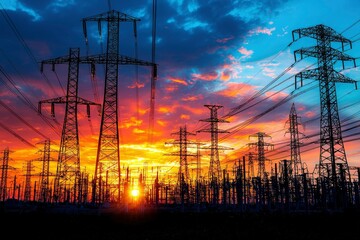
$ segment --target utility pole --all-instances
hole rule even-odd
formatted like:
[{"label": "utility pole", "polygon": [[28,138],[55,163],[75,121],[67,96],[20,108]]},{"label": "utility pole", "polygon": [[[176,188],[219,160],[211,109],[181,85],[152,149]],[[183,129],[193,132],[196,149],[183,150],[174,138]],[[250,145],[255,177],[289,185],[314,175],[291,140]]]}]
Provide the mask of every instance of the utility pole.
[{"label": "utility pole", "polygon": [[41,114],[41,107],[43,103],[51,103],[51,113],[53,117],[55,116],[54,105],[57,104],[65,104],[65,113],[63,126],[60,145],[60,149],[58,159],[57,169],[54,186],[54,198],[55,202],[64,201],[66,193],[63,191],[66,189],[71,192],[73,197],[72,201],[76,203],[78,202],[79,194],[78,195],[80,176],[80,155],[78,129],[78,105],[86,105],[88,117],[90,118],[90,105],[95,105],[99,106],[99,104],[78,97],[78,84],[79,74],[80,52],[80,48],[70,48],[68,56],[60,57],[54,59],[46,60],[41,62],[41,71],[43,71],[43,64],[51,64],[54,72],[56,66],[54,65],[68,63],[68,73],[67,92],[66,96],[45,100],[39,101],[39,111]]},{"label": "utility pole", "polygon": [[[109,178],[108,186],[111,192],[110,195],[114,197],[113,201],[120,202],[120,183],[121,179],[120,174],[120,146],[118,124],[118,71],[119,65],[134,65],[153,66],[152,74],[155,79],[157,76],[157,66],[155,63],[143,61],[125,56],[119,55],[119,30],[120,22],[128,22],[136,24],[140,19],[112,10],[111,11],[82,19],[84,33],[86,42],[88,45],[86,23],[90,21],[94,21],[98,23],[98,28],[101,36],[101,22],[107,22],[107,47],[106,54],[103,54],[82,58],[81,62],[87,62],[92,64],[92,68],[94,69],[95,64],[105,64],[105,81],[103,105],[101,117],[101,122],[94,178],[95,198],[93,201],[98,202],[100,197],[99,189],[100,179],[104,177],[100,173],[100,166],[102,162],[103,169],[102,174],[107,173]],[[105,199],[105,201],[110,201],[110,199]]]},{"label": "utility pole", "polygon": [[[355,65],[355,58],[343,53],[344,49],[344,44],[349,44],[350,48],[352,47],[351,41],[335,31],[331,28],[323,25],[317,25],[312,27],[297,29],[292,32],[294,42],[302,37],[308,37],[316,39],[317,46],[299,49],[294,52],[296,62],[298,55],[302,59],[305,57],[315,57],[317,60],[318,68],[303,71],[295,75],[295,88],[299,79],[302,87],[304,79],[315,79],[319,81],[321,114],[320,123],[320,149],[319,172],[319,176],[328,183],[333,192],[333,202],[336,207],[336,192],[338,187],[341,174],[340,168],[344,170],[346,181],[351,181],[341,130],[336,92],[336,83],[354,83],[357,89],[356,82],[340,73],[334,69],[334,65],[338,60],[342,61],[343,67],[345,61],[352,61]],[[342,47],[342,51],[332,48],[331,43],[336,42],[341,43]]]}]

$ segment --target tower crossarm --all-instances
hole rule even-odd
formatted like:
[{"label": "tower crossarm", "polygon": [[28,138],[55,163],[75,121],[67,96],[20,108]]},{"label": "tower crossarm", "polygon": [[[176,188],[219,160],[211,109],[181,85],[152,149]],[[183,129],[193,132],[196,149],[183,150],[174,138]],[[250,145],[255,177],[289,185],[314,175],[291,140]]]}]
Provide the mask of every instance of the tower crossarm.
[{"label": "tower crossarm", "polygon": [[343,53],[343,52],[331,47],[327,47],[313,46],[314,47],[302,48],[301,49],[294,51],[295,62],[296,61],[298,60],[299,55],[301,60],[305,57],[303,56],[310,57],[320,58],[323,53],[324,52],[328,53],[328,56],[331,56],[330,60],[334,61],[338,61],[339,60],[344,62],[345,61],[353,61],[354,65],[354,67],[356,67],[355,58],[354,58],[347,54]]},{"label": "tower crossarm", "polygon": [[[300,87],[304,86],[303,85],[303,80],[306,79],[315,79],[319,80],[322,79],[322,75],[323,73],[322,69],[316,68],[317,69],[313,69],[305,70],[295,75],[295,88],[298,89],[297,84],[300,79]],[[354,83],[355,85],[356,90],[357,88],[357,81],[354,80],[342,74],[335,70],[333,70],[331,75],[327,77],[329,77],[329,81],[344,83]]]},{"label": "tower crossarm", "polygon": [[[127,14],[119,12],[115,10],[111,10],[111,11],[103,13],[98,14],[93,16],[87,17],[82,19],[83,22],[90,21],[108,21],[114,19],[114,21],[125,22],[141,21],[140,20],[139,18],[136,18]],[[113,16],[113,17],[109,19],[109,16]]]},{"label": "tower crossarm", "polygon": [[297,29],[292,31],[292,33],[293,41],[297,41],[299,39],[303,37],[309,37],[313,38],[317,40],[322,40],[323,36],[327,36],[331,42],[338,42],[342,43],[343,48],[345,43],[346,44],[350,44],[350,49],[352,46],[352,44],[350,40],[337,33],[336,31],[331,28],[321,24],[312,27]]},{"label": "tower crossarm", "polygon": [[122,65],[132,65],[151,66],[157,66],[157,64],[148,61],[142,60],[119,54],[118,56],[114,58],[108,59],[107,58],[106,54],[99,54],[95,55],[87,56],[80,58],[80,63],[99,64],[106,64],[106,63]]}]

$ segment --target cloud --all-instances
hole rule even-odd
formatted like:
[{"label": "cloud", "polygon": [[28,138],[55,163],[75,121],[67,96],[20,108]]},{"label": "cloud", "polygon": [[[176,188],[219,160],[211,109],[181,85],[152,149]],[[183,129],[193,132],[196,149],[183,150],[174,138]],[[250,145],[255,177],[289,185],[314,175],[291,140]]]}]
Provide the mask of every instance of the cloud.
[{"label": "cloud", "polygon": [[208,73],[203,74],[197,73],[193,73],[192,75],[192,79],[194,80],[198,80],[211,81],[216,80],[219,76],[219,74],[215,72],[210,72]]},{"label": "cloud", "polygon": [[167,77],[167,79],[174,83],[178,83],[182,85],[186,86],[189,84],[184,80],[179,78],[171,77]]},{"label": "cloud", "polygon": [[227,97],[231,98],[235,98],[235,97],[248,95],[254,92],[255,91],[255,87],[254,86],[243,83],[238,83],[230,82],[226,84],[226,88],[223,90],[217,92],[217,94]]},{"label": "cloud", "polygon": [[3,9],[13,11],[21,11],[26,13],[32,17],[33,17],[33,21],[37,21],[41,19],[42,18],[35,10],[24,5],[24,4],[17,0],[8,0],[3,2],[2,2],[0,6]]},{"label": "cloud", "polygon": [[249,31],[249,36],[257,35],[261,34],[272,35],[272,32],[276,30],[276,28],[275,27],[271,28],[262,27],[258,27]]},{"label": "cloud", "polygon": [[251,56],[254,52],[253,50],[249,50],[242,46],[242,47],[237,50],[237,51],[243,55],[247,58],[250,58]]}]

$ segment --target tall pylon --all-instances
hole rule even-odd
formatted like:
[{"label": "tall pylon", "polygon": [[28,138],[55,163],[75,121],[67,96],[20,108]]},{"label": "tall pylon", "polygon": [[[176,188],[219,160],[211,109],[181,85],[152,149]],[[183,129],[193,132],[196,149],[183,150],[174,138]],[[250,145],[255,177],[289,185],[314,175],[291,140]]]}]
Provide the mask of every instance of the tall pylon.
[{"label": "tall pylon", "polygon": [[54,175],[50,172],[50,161],[52,161],[51,154],[51,144],[50,139],[47,139],[41,143],[45,144],[44,145],[43,150],[39,151],[43,153],[42,157],[38,160],[42,162],[41,171],[39,174],[35,174],[40,176],[40,183],[39,198],[39,202],[50,202],[50,176]]},{"label": "tall pylon", "polygon": [[345,151],[341,130],[336,92],[336,82],[343,83],[354,83],[356,88],[356,82],[340,73],[334,69],[334,65],[339,59],[343,64],[344,69],[344,61],[351,61],[355,64],[355,59],[331,46],[331,42],[337,42],[342,44],[342,49],[344,52],[344,44],[349,44],[350,49],[352,46],[351,41],[335,31],[331,28],[321,24],[312,27],[297,29],[292,32],[294,42],[302,37],[308,37],[316,39],[317,46],[299,49],[294,52],[295,62],[299,54],[301,59],[305,57],[315,57],[317,60],[318,68],[303,71],[295,75],[295,88],[299,78],[302,86],[303,79],[315,79],[319,81],[321,114],[320,123],[320,149],[319,172],[320,178],[327,180],[334,189],[336,189],[341,176],[345,175],[347,181],[350,181],[350,174]]},{"label": "tall pylon", "polygon": [[304,171],[304,170],[301,159],[300,148],[301,143],[299,139],[299,134],[301,134],[299,131],[299,127],[301,124],[299,120],[300,120],[296,112],[295,104],[293,103],[290,111],[289,118],[287,122],[289,125],[288,131],[286,132],[290,133],[290,138],[291,158],[291,162],[290,167],[293,172],[294,177],[298,177],[305,172]]},{"label": "tall pylon", "polygon": [[265,151],[269,148],[273,148],[273,144],[265,142],[265,139],[263,138],[270,138],[271,136],[263,132],[259,132],[255,134],[248,136],[251,138],[255,138],[258,140],[257,141],[252,143],[248,143],[248,146],[251,147],[256,147],[258,160],[258,176],[262,182],[264,180],[267,178],[267,174],[265,166],[266,157],[265,155]]},{"label": "tall pylon", "polygon": [[[29,202],[31,199],[31,178],[32,174],[31,173],[33,169],[33,165],[31,160],[29,161],[27,161],[25,167],[26,171],[25,178],[25,183],[24,196],[24,200],[25,202]],[[34,198],[35,200],[35,196],[33,196]],[[35,192],[34,193],[35,195]]]},{"label": "tall pylon", "polygon": [[179,179],[177,180],[180,180],[181,176],[183,176],[186,183],[189,183],[190,178],[189,174],[188,165],[188,157],[191,156],[196,158],[197,154],[192,154],[188,152],[188,145],[190,144],[194,144],[196,143],[188,141],[188,136],[193,136],[196,134],[188,132],[187,129],[186,124],[185,126],[181,126],[179,131],[177,132],[172,133],[171,135],[179,135],[179,139],[172,142],[168,142],[165,144],[178,145],[179,145],[179,152],[173,153],[171,153],[168,155],[179,156],[179,175],[178,173]]},{"label": "tall pylon", "polygon": [[[41,71],[43,71],[43,64],[51,64],[55,71],[55,64],[61,64],[68,63],[68,74],[67,91],[66,96],[45,100],[39,101],[39,111],[41,114],[41,107],[43,103],[51,103],[51,113],[53,117],[55,116],[54,105],[57,104],[65,104],[65,113],[59,152],[56,176],[54,186],[54,192],[53,196],[55,202],[69,201],[76,203],[78,202],[79,198],[80,162],[80,154],[78,128],[78,105],[86,105],[88,117],[90,117],[90,105],[100,105],[98,104],[78,97],[78,84],[79,74],[80,52],[80,48],[70,48],[68,56],[60,57],[53,59],[41,61]],[[65,190],[70,191],[71,200],[64,196],[66,195]]]},{"label": "tall pylon", "polygon": [[7,198],[7,184],[9,164],[9,148],[5,148],[3,152],[3,155],[1,167],[1,171],[0,188],[0,201],[5,201]]},{"label": "tall pylon", "polygon": [[103,200],[107,202],[112,201],[120,202],[120,183],[121,179],[120,172],[120,147],[118,123],[118,65],[134,65],[153,66],[152,74],[155,79],[157,75],[157,67],[154,63],[143,61],[125,56],[119,55],[119,28],[120,22],[128,22],[136,24],[140,19],[112,10],[104,13],[82,19],[83,27],[86,43],[88,43],[87,34],[87,22],[93,21],[98,23],[99,34],[101,35],[101,26],[102,22],[107,22],[107,47],[106,54],[102,54],[83,58],[82,61],[87,61],[93,65],[98,64],[105,64],[105,81],[103,105],[101,119],[100,134],[99,138],[95,170],[94,181],[93,185],[95,190],[93,202],[100,203],[100,195],[99,191],[100,179],[106,178],[100,174],[107,174],[109,193]]},{"label": "tall pylon", "polygon": [[211,145],[208,147],[203,147],[203,149],[209,149],[211,150],[210,155],[210,162],[209,166],[208,177],[210,182],[221,182],[221,168],[219,156],[219,150],[230,150],[230,148],[226,148],[218,145],[218,134],[221,133],[228,133],[227,131],[219,129],[218,127],[218,123],[227,123],[228,121],[221,119],[218,118],[218,109],[222,108],[224,106],[218,105],[204,105],[204,107],[207,107],[210,111],[210,118],[199,120],[201,121],[210,123],[210,128],[206,129],[202,129],[196,132],[209,132],[211,135]]},{"label": "tall pylon", "polygon": [[219,198],[221,181],[221,168],[219,156],[219,150],[229,150],[232,148],[228,148],[218,145],[218,133],[229,133],[226,131],[218,128],[218,123],[224,123],[229,122],[223,119],[218,119],[218,110],[224,106],[216,105],[203,105],[210,110],[210,118],[199,120],[201,121],[210,123],[210,128],[202,129],[196,132],[209,132],[211,135],[211,145],[208,147],[204,146],[202,149],[210,149],[210,161],[208,173],[208,180],[210,184],[210,196],[212,204],[216,204],[219,202]]}]

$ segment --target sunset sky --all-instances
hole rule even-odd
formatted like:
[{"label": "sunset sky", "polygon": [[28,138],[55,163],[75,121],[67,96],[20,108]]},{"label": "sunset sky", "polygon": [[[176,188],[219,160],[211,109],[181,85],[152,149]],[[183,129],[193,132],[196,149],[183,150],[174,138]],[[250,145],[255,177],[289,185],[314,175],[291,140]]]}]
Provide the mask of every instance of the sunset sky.
[{"label": "sunset sky", "polygon": [[[119,114],[121,167],[130,166],[133,171],[146,167],[151,171],[159,170],[164,177],[176,172],[179,157],[166,155],[177,151],[177,147],[164,144],[175,139],[180,126],[186,125],[189,132],[195,133],[206,125],[198,120],[209,118],[210,113],[204,104],[215,104],[224,106],[218,112],[220,118],[241,105],[279,75],[294,62],[293,52],[302,47],[313,46],[316,42],[310,39],[302,39],[292,44],[291,30],[322,24],[327,25],[354,42],[352,51],[346,47],[346,54],[356,58],[360,57],[360,2],[356,0],[286,0],[230,0],[159,0],[157,8],[157,29],[156,62],[158,66],[158,78],[156,90],[154,142],[148,143],[148,126],[150,99],[150,68],[139,67],[138,101],[136,91],[136,69],[132,66],[119,66]],[[37,106],[38,101],[63,96],[67,78],[67,65],[56,67],[56,74],[51,71],[51,66],[45,66],[42,76],[36,62],[67,55],[70,47],[80,47],[81,55],[102,53],[106,48],[106,25],[103,25],[103,36],[99,37],[97,23],[88,23],[89,47],[85,45],[81,19],[108,11],[108,1],[86,0],[0,0],[0,9],[5,9],[0,16],[0,94],[1,106],[0,122],[7,130],[0,126],[0,150],[10,147],[11,164],[20,175],[24,161],[39,158],[44,135],[53,141],[53,149],[58,151],[65,106],[56,105],[56,122],[51,119],[49,112],[42,112],[56,128],[51,128],[29,105]],[[244,106],[243,111],[227,119],[229,123],[219,123],[219,129],[232,130],[232,134],[219,134],[220,145],[234,149],[220,152],[222,168],[231,169],[234,161],[248,152],[247,143],[255,140],[248,136],[262,131],[272,136],[267,141],[275,145],[275,151],[268,152],[268,158],[274,162],[290,157],[290,152],[286,146],[289,140],[286,123],[291,106],[294,102],[304,127],[299,128],[306,136],[316,136],[303,139],[304,144],[318,140],[320,108],[319,89],[315,87],[283,104],[266,114],[262,114],[287,96],[318,85],[317,81],[305,80],[303,88],[295,90],[293,75],[316,62],[314,58],[307,58],[297,64],[259,96]],[[359,148],[360,94],[352,84],[338,84],[337,93],[343,133],[349,165],[359,166],[360,152]],[[137,26],[138,34],[138,59],[151,61],[151,14],[152,0],[113,1],[111,8],[141,19]],[[93,174],[95,163],[100,120],[96,107],[92,108],[91,121],[87,120],[85,107],[79,107],[79,125],[82,167]],[[135,41],[132,23],[120,23],[120,54],[135,57]],[[80,70],[79,96],[92,101],[96,101],[88,66],[83,65]],[[319,159],[318,144],[314,143],[303,147],[302,160],[307,163],[310,173]],[[96,83],[101,104],[104,84],[103,66],[97,65]],[[189,140],[210,144],[210,134],[199,133],[195,136],[189,136]],[[359,81],[359,67],[341,71],[347,76]],[[203,149],[201,159],[205,167],[209,161],[208,153]],[[194,168],[195,159],[189,158],[190,167]],[[257,115],[262,116],[251,121]],[[53,153],[54,160],[58,154]],[[341,65],[336,65],[338,71]]]}]

